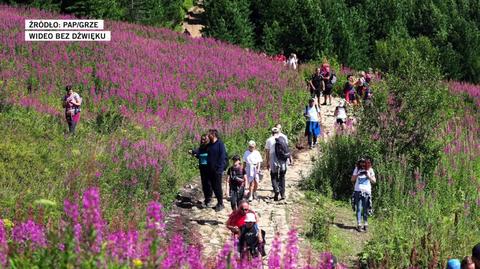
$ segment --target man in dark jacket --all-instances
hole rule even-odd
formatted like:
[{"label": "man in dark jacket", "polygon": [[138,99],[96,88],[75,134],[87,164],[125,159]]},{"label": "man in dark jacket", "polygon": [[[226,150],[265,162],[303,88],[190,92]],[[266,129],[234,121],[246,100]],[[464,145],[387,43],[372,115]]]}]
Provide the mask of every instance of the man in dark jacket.
[{"label": "man in dark jacket", "polygon": [[[223,201],[222,180],[223,171],[227,164],[226,162],[227,156],[225,146],[218,136],[218,131],[215,129],[211,129],[208,133],[210,143],[208,147],[208,171],[207,176],[210,182],[214,192],[217,199],[217,204],[214,209],[218,212],[224,209]],[[204,201],[207,203],[210,201]]]}]

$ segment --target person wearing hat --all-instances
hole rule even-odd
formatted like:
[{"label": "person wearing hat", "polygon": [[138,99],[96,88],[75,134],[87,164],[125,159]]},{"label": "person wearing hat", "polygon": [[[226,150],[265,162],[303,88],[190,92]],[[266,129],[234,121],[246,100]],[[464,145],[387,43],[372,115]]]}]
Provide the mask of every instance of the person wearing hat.
[{"label": "person wearing hat", "polygon": [[282,200],[285,199],[285,175],[287,170],[287,166],[286,162],[282,162],[277,159],[275,152],[275,146],[277,139],[284,139],[280,137],[280,131],[277,127],[273,127],[271,131],[272,136],[267,139],[265,147],[265,151],[266,161],[268,164],[267,168],[270,172],[271,179],[272,183],[272,187],[274,192],[274,201],[279,201],[279,194]]},{"label": "person wearing hat", "polygon": [[480,243],[477,243],[472,249],[472,259],[475,264],[475,268],[480,268]]},{"label": "person wearing hat", "polygon": [[446,269],[459,269],[461,268],[461,264],[459,260],[457,259],[449,259],[447,263],[447,265]]},{"label": "person wearing hat", "polygon": [[309,146],[310,149],[314,148],[317,143],[317,137],[321,134],[320,121],[320,111],[319,107],[315,104],[315,99],[313,98],[309,100],[309,104],[305,108],[304,115],[306,119],[306,123],[305,134],[308,138],[308,142]]},{"label": "person wearing hat", "polygon": [[237,208],[240,202],[243,198],[245,190],[245,186],[247,179],[246,169],[242,166],[240,156],[236,155],[232,157],[233,165],[229,168],[227,172],[228,178],[227,177],[229,187],[230,201],[232,210],[235,211]]},{"label": "person wearing hat", "polygon": [[248,148],[245,152],[243,156],[244,167],[246,168],[247,178],[249,186],[249,196],[248,200],[251,201],[257,198],[256,193],[260,179],[261,164],[263,161],[262,157],[260,153],[256,148],[256,143],[251,139],[248,143]]},{"label": "person wearing hat", "polygon": [[[375,174],[373,169],[371,166],[371,160],[368,161],[362,157],[357,163],[352,175],[351,179],[353,183],[355,183],[353,196],[356,210],[357,220],[357,231],[359,232],[368,230],[368,216],[369,210],[371,206],[372,185],[371,184],[376,182]],[[362,227],[362,218],[363,220],[363,230]]]},{"label": "person wearing hat", "polygon": [[[238,205],[238,208],[235,210],[230,214],[226,223],[226,226],[234,235],[238,235],[240,232],[240,227],[241,227],[245,224],[246,216],[248,213],[252,213],[256,216],[255,212],[251,209],[249,204],[247,200],[241,200]],[[256,221],[258,224],[258,217],[256,217]]]},{"label": "person wearing hat", "polygon": [[245,223],[240,229],[239,243],[238,246],[241,259],[242,258],[246,258],[249,254],[252,257],[257,257],[261,251],[259,248],[263,243],[262,233],[256,223],[256,217],[254,213],[246,213]]},{"label": "person wearing hat", "polygon": [[82,99],[78,93],[74,92],[71,85],[67,85],[65,88],[66,92],[66,94],[63,99],[63,108],[65,108],[65,114],[70,134],[74,134],[75,130],[80,118],[80,108],[82,101]]},{"label": "person wearing hat", "polygon": [[345,100],[343,99],[339,101],[338,105],[335,110],[334,115],[336,118],[336,124],[340,126],[341,130],[344,130],[344,128],[347,118],[347,109],[345,105]]}]

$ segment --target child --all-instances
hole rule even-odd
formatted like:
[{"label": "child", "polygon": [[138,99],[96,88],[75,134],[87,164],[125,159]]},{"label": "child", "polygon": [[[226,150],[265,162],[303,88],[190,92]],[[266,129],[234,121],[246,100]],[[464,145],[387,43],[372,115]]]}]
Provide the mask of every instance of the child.
[{"label": "child", "polygon": [[243,258],[247,257],[249,253],[253,257],[257,257],[260,253],[263,257],[265,254],[263,247],[263,231],[261,231],[256,223],[256,218],[254,213],[247,213],[246,216],[245,223],[240,229],[240,234],[238,248],[239,246],[240,257]]},{"label": "child", "polygon": [[231,206],[233,211],[237,209],[239,203],[243,198],[245,189],[245,185],[247,178],[245,169],[242,167],[240,158],[238,155],[232,156],[233,166],[229,168],[227,172],[228,178],[230,198]]},{"label": "child", "polygon": [[252,140],[248,142],[248,148],[245,152],[243,156],[244,166],[246,170],[249,187],[248,201],[250,202],[254,199],[257,199],[256,191],[257,191],[259,180],[260,182],[260,175],[259,177],[261,165],[263,161],[262,157],[258,150],[256,150],[256,143]]},{"label": "child", "polygon": [[342,99],[339,103],[335,110],[334,115],[336,118],[336,124],[340,126],[341,130],[344,130],[344,128],[347,118],[347,110],[345,106],[345,101]]}]

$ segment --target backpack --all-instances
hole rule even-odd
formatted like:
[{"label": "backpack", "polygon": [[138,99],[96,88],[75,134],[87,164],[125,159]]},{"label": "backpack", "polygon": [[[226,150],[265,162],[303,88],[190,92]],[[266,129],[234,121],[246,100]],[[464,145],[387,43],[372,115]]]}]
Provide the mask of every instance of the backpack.
[{"label": "backpack", "polygon": [[283,163],[287,161],[290,158],[291,154],[287,144],[284,138],[282,137],[277,137],[279,138],[275,138],[275,155],[278,161],[283,162]]}]

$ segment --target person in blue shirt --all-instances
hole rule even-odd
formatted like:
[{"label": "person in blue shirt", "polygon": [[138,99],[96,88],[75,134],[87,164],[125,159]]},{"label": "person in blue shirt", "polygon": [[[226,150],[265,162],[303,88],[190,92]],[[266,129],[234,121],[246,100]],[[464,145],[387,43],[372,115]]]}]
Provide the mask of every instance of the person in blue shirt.
[{"label": "person in blue shirt", "polygon": [[196,157],[199,161],[199,166],[202,188],[204,195],[205,200],[201,207],[211,207],[210,201],[212,196],[212,187],[209,180],[207,176],[208,170],[208,152],[209,138],[205,133],[201,138],[200,146],[196,149],[190,150],[189,153]]}]

